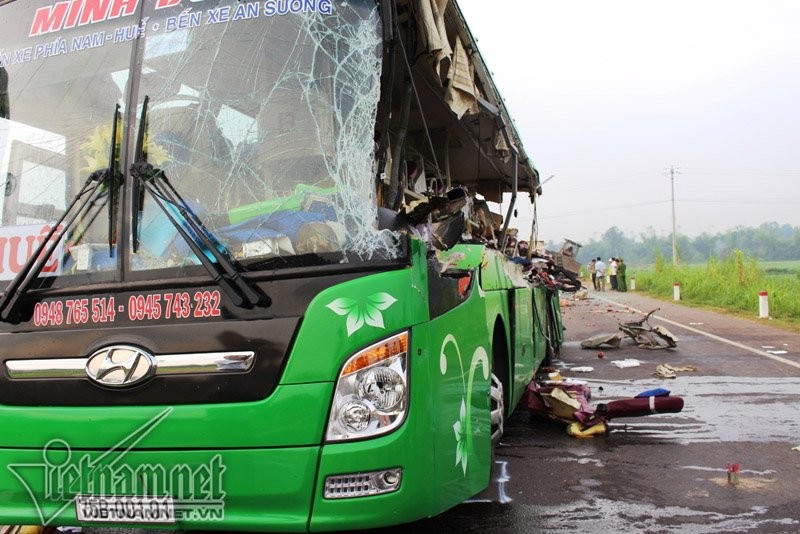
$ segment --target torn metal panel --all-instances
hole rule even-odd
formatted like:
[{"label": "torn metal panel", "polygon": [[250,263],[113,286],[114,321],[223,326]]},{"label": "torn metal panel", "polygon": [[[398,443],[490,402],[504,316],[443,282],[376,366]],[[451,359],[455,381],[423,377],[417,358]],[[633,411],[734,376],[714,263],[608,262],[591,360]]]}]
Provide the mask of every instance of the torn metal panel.
[{"label": "torn metal panel", "polygon": [[666,327],[659,325],[653,327],[649,323],[649,318],[659,309],[655,309],[646,314],[643,318],[637,321],[623,322],[619,322],[619,329],[633,340],[640,348],[653,349],[675,348],[677,345],[677,339]]},{"label": "torn metal panel", "polygon": [[449,0],[419,0],[418,6],[417,17],[420,28],[420,34],[424,42],[424,47],[432,59],[433,70],[441,85],[443,80],[442,69],[446,70],[452,60],[453,51],[450,44],[445,27],[444,14]]},{"label": "torn metal panel", "polygon": [[[428,176],[446,176],[448,184],[464,186],[492,200],[499,200],[503,192],[513,192],[517,176],[520,190],[536,194],[538,183],[538,173],[522,147],[519,136],[486,67],[455,0],[414,0],[398,3],[398,32],[406,57],[397,61],[391,98],[393,109],[390,130],[398,133],[405,127],[400,119],[401,113],[396,103],[402,93],[402,83],[410,72],[413,81],[415,100],[407,127],[412,148],[432,164],[425,169]],[[444,145],[431,133],[437,131],[451,132]],[[448,53],[446,43],[452,50],[446,59],[441,56]],[[433,169],[437,161],[444,167]],[[442,84],[443,74],[447,83]],[[431,58],[432,64],[424,58]]]},{"label": "torn metal panel", "polygon": [[459,119],[466,114],[475,115],[478,111],[478,103],[477,99],[480,94],[474,82],[474,68],[460,40],[457,38],[451,68],[448,74],[448,82],[445,97],[446,102]]}]

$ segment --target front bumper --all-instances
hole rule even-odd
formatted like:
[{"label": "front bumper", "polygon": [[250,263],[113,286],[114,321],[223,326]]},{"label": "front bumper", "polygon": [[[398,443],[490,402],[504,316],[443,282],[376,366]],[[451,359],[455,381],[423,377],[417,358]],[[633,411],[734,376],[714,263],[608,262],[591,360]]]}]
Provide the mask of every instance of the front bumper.
[{"label": "front bumper", "polygon": [[111,488],[111,492],[122,494],[142,494],[142,486],[167,488],[180,509],[177,526],[184,528],[221,530],[275,530],[300,532],[306,530],[320,447],[207,451],[136,451],[109,453],[100,451],[0,449],[0,462],[8,467],[0,472],[0,519],[6,524],[78,525],[74,500],[75,494],[93,495],[107,493],[103,488]]},{"label": "front bumper", "polygon": [[[114,452],[60,448],[56,440],[46,449],[0,449],[0,462],[7,468],[0,470],[0,524],[80,525],[76,515],[75,495],[142,494],[172,495],[176,510],[176,524],[157,527],[202,530],[300,532],[374,527],[410,521],[436,513],[431,508],[434,490],[430,480],[432,460],[420,452],[426,448],[411,446],[416,441],[406,425],[397,432],[375,440],[319,446],[250,449],[196,450],[118,450]],[[329,476],[388,468],[402,467],[402,481],[398,490],[388,494],[344,499],[324,499],[324,480]]]}]

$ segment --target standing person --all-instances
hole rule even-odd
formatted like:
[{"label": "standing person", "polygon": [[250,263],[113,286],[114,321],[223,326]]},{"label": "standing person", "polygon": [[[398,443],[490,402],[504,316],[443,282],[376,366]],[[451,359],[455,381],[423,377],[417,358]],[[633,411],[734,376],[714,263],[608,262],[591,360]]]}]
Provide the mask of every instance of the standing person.
[{"label": "standing person", "polygon": [[623,292],[627,292],[626,267],[623,258],[618,258],[617,275],[618,291]]},{"label": "standing person", "polygon": [[590,274],[592,281],[593,286],[596,291],[598,289],[596,277],[596,259],[593,258],[589,264],[588,266],[588,270]]},{"label": "standing person", "polygon": [[596,271],[596,279],[598,287],[596,288],[600,291],[605,291],[605,284],[606,266],[599,256],[597,257],[595,265]]},{"label": "standing person", "polygon": [[617,270],[618,266],[617,259],[612,257],[609,264],[609,274],[611,289],[615,291],[618,289]]}]

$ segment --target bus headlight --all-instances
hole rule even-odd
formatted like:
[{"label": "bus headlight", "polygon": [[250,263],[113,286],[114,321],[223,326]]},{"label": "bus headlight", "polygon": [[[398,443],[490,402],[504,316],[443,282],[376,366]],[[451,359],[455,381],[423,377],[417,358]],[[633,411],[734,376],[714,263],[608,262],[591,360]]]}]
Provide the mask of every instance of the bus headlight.
[{"label": "bus headlight", "polygon": [[408,332],[403,332],[379,342],[355,354],[346,361],[338,377],[325,439],[330,442],[367,438],[387,433],[398,427],[405,420],[408,404]]},{"label": "bus headlight", "polygon": [[356,433],[365,431],[370,424],[372,410],[366,403],[356,400],[345,403],[341,408],[339,412],[338,422],[347,431]]},{"label": "bus headlight", "polygon": [[399,406],[405,397],[406,389],[406,384],[405,377],[390,367],[381,366],[367,370],[359,377],[358,386],[360,397],[369,400],[380,412],[390,412]]}]

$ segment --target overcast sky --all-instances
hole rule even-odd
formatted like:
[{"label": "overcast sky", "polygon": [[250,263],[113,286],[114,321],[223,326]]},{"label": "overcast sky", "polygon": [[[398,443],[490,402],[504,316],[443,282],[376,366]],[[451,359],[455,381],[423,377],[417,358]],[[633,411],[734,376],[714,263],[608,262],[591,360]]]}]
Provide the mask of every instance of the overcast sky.
[{"label": "overcast sky", "polygon": [[[524,147],[544,179],[552,175],[539,202],[540,239],[559,241],[565,236],[580,241],[599,235],[614,224],[631,238],[652,231],[662,236],[671,233],[670,167],[674,165],[677,232],[693,236],[703,232],[716,233],[739,225],[753,226],[770,221],[800,226],[800,1],[792,0],[457,0],[520,133]],[[530,228],[520,208],[520,218],[511,224]]]}]

